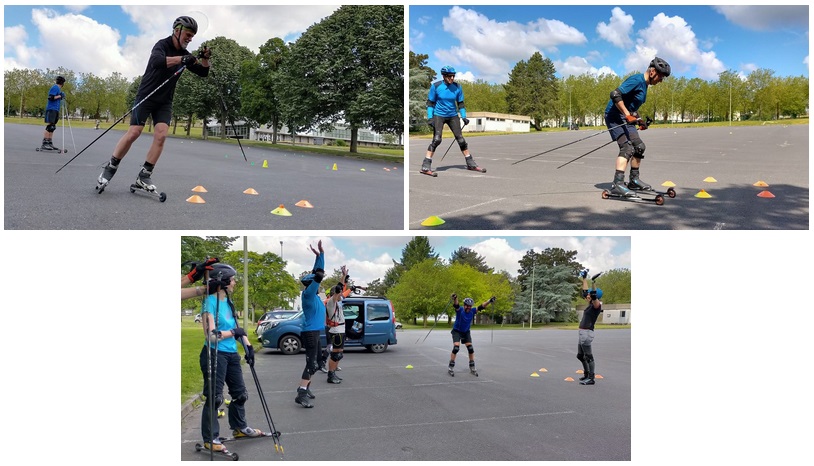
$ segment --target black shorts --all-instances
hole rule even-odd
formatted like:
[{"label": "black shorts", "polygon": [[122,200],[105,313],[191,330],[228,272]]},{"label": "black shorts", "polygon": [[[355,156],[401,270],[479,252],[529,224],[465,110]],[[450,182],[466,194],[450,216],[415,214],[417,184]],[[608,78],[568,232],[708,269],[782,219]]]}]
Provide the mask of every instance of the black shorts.
[{"label": "black shorts", "polygon": [[333,346],[333,350],[339,349],[343,349],[345,337],[344,333],[326,333],[328,339],[328,343]]},{"label": "black shorts", "polygon": [[[145,126],[147,121],[148,117],[152,116],[154,126],[159,123],[163,123],[170,125],[172,117],[172,102],[156,102],[148,99],[142,103],[131,113],[130,126]],[[137,102],[139,101],[137,96]]]},{"label": "black shorts", "polygon": [[45,123],[53,124],[56,125],[60,118],[60,115],[59,110],[46,110],[45,115]]},{"label": "black shorts", "polygon": [[451,332],[453,339],[454,343],[460,342],[464,344],[468,343],[472,343],[471,335],[470,331],[463,332],[459,332],[458,330],[453,329]]}]

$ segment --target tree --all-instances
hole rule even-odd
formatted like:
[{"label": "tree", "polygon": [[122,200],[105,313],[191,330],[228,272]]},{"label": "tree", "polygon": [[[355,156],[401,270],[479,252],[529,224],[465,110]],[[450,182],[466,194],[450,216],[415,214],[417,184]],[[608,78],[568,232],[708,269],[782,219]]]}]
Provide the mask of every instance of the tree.
[{"label": "tree", "polygon": [[547,58],[543,59],[539,52],[535,52],[528,62],[522,61],[517,63],[510,74],[510,81],[506,84],[507,100],[509,104],[509,110],[513,113],[531,116],[534,122],[535,129],[540,130],[544,119],[556,116],[559,84],[555,76],[556,71],[553,62]]},{"label": "tree", "polygon": [[429,74],[434,75],[434,72],[420,67],[414,67],[409,69],[409,115],[411,122],[411,126],[415,122],[414,126],[423,131],[431,131],[425,123],[427,114],[426,105],[429,86],[432,85],[431,81],[427,83]]},{"label": "tree", "polygon": [[260,47],[258,55],[252,60],[244,62],[241,69],[241,99],[243,103],[243,112],[248,119],[253,121],[258,125],[265,125],[272,128],[272,143],[277,143],[277,133],[282,124],[282,114],[280,106],[280,88],[287,85],[280,73],[282,63],[286,58],[289,52],[289,47],[281,38],[272,38]]},{"label": "tree", "polygon": [[535,267],[533,274],[525,277],[522,281],[522,289],[515,299],[515,305],[512,310],[513,316],[523,319],[530,314],[534,322],[548,323],[552,320],[556,320],[560,315],[565,315],[570,309],[574,293],[574,274],[572,268],[566,265],[549,266]]},{"label": "tree", "polygon": [[453,252],[450,258],[450,264],[457,263],[468,265],[478,271],[484,273],[490,273],[494,270],[485,264],[485,258],[470,248],[464,247],[460,247],[455,251]]},{"label": "tree", "polygon": [[[264,311],[279,308],[288,308],[300,293],[301,289],[298,281],[285,271],[285,262],[276,254],[269,252],[262,254],[248,251],[248,274],[247,278],[249,299],[248,306],[257,316]],[[244,267],[244,251],[230,251],[223,254],[221,261],[233,266],[238,274],[237,283],[232,298],[238,311],[242,311],[244,307],[243,277]]]},{"label": "tree", "polygon": [[631,303],[631,273],[629,269],[613,269],[605,272],[596,281],[596,286],[603,290],[602,302],[606,304],[626,304]]},{"label": "tree", "polygon": [[465,100],[468,111],[504,113],[508,113],[508,105],[506,101],[506,93],[503,85],[497,84],[491,84],[479,79],[474,82],[464,81],[459,82],[464,92]]},{"label": "tree", "polygon": [[[218,236],[209,236],[204,238],[196,236],[181,236],[181,264],[192,261],[200,262],[209,257],[215,257],[222,258],[232,243],[240,237]],[[189,270],[182,265],[182,273],[186,274]]]}]

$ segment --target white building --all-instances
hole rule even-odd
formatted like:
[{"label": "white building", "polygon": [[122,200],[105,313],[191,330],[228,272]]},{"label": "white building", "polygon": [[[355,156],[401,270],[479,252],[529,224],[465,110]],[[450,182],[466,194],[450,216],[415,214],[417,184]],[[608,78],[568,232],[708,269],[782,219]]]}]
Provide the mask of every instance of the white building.
[{"label": "white building", "polygon": [[531,118],[526,116],[488,112],[467,112],[467,117],[471,122],[463,128],[463,132],[484,132],[488,131],[501,132],[529,132]]}]

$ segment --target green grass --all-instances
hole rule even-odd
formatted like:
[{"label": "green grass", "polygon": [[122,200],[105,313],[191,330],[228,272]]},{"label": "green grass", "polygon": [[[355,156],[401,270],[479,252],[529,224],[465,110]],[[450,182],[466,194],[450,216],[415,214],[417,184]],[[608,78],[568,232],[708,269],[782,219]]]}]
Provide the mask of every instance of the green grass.
[{"label": "green grass", "polygon": [[[269,149],[293,151],[355,158],[366,160],[381,160],[403,165],[404,159],[404,147],[395,148],[377,147],[357,147],[357,153],[349,153],[349,146],[320,146],[284,143],[271,144],[266,142],[247,140],[241,140],[240,144],[245,147],[253,147]],[[192,127],[188,137],[180,124],[177,128],[176,134],[173,134],[173,127],[171,124],[168,137],[173,138],[203,140],[201,127]],[[36,125],[43,125],[41,118],[30,118],[6,117],[3,122],[8,123]],[[95,120],[80,121],[76,120],[70,120],[70,128],[95,128]],[[209,138],[209,142],[237,145],[237,140],[231,139]],[[125,131],[129,128],[129,120],[114,125],[113,129]],[[101,121],[99,133],[109,128],[112,123]],[[62,120],[57,127],[62,128]],[[64,127],[69,128],[66,122]]]}]

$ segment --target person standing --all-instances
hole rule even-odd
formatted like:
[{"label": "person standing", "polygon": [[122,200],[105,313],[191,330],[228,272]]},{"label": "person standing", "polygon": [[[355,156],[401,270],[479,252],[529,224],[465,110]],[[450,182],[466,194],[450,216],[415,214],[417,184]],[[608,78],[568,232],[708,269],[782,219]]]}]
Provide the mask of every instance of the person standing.
[{"label": "person standing", "polygon": [[448,372],[450,376],[454,376],[454,369],[456,357],[460,349],[460,344],[463,343],[466,347],[469,354],[469,368],[471,373],[477,376],[478,374],[475,368],[474,353],[470,329],[476,313],[484,309],[490,304],[495,302],[496,298],[494,296],[477,307],[473,309],[474,301],[472,298],[465,298],[463,306],[459,306],[457,294],[452,294],[453,306],[456,312],[455,323],[451,332],[453,341],[453,347],[450,358]]},{"label": "person standing", "polygon": [[[605,122],[612,140],[616,141],[619,147],[619,152],[616,161],[616,168],[610,192],[619,195],[627,197],[635,197],[635,190],[652,190],[651,186],[640,179],[639,174],[640,166],[644,157],[645,145],[638,134],[637,126],[643,130],[647,128],[647,124],[639,117],[637,111],[646,101],[648,87],[656,85],[671,75],[670,65],[663,59],[656,57],[651,61],[645,74],[636,74],[629,77],[617,88],[610,93],[610,99],[605,110]],[[624,178],[628,162],[630,166],[630,175],[629,182],[625,185]]]},{"label": "person standing", "polygon": [[[585,309],[579,327],[579,341],[577,357],[582,363],[584,371],[579,383],[582,385],[595,385],[595,366],[594,357],[592,351],[592,343],[594,339],[594,329],[595,323],[598,317],[602,312],[602,303],[600,300],[603,295],[603,291],[594,286],[590,291],[587,279],[588,270],[583,270],[580,274],[583,282],[582,291],[583,298],[589,303]],[[597,277],[601,274],[597,274],[592,277],[592,283]]]},{"label": "person standing", "polygon": [[234,437],[259,437],[265,435],[262,431],[249,427],[245,415],[245,404],[248,399],[248,392],[244,382],[239,353],[237,339],[244,339],[246,353],[245,359],[249,365],[254,365],[254,351],[246,336],[246,331],[237,325],[234,306],[230,296],[234,289],[236,272],[231,265],[220,263],[213,263],[206,297],[202,307],[203,327],[206,338],[199,360],[204,382],[203,394],[206,399],[202,410],[201,429],[205,449],[219,452],[224,450],[219,433],[219,424],[216,411],[224,401],[223,392],[224,383],[228,388],[231,401],[228,408],[228,421]]},{"label": "person standing", "polygon": [[441,144],[444,124],[448,125],[454,136],[465,159],[467,169],[486,173],[485,169],[478,167],[468,149],[468,144],[462,135],[461,118],[465,126],[469,123],[466,114],[463,90],[459,83],[453,82],[457,71],[451,66],[444,66],[441,70],[442,80],[432,84],[430,88],[427,103],[428,124],[433,130],[433,137],[422,163],[421,173],[436,176],[431,168],[432,158],[437,147]]},{"label": "person standing", "polygon": [[52,140],[56,125],[60,118],[61,104],[65,98],[65,94],[62,90],[66,80],[61,76],[56,76],[55,83],[50,89],[48,95],[45,113],[45,119],[46,127],[44,131],[42,143],[39,151],[54,151],[61,152],[61,149],[54,147]]},{"label": "person standing", "polygon": [[325,305],[318,295],[320,286],[325,274],[324,265],[324,252],[321,239],[318,243],[318,251],[309,245],[310,249],[316,256],[312,271],[301,278],[301,282],[305,287],[301,295],[301,299],[304,321],[301,336],[306,355],[306,362],[297,391],[295,402],[306,408],[314,407],[309,400],[316,398],[310,391],[311,378],[318,369],[318,362],[320,347],[320,330],[325,324]]},{"label": "person standing", "polygon": [[206,272],[214,270],[213,265],[219,262],[218,258],[214,257],[212,258],[208,258],[203,262],[188,262],[182,265],[189,265],[191,268],[189,272],[181,277],[181,300],[187,299],[206,294],[206,290],[205,287],[187,287],[190,285],[203,278]]},{"label": "person standing", "polygon": [[182,66],[201,77],[208,77],[210,52],[207,47],[199,54],[200,62],[187,49],[198,29],[197,21],[188,16],[180,16],[174,22],[171,36],[158,41],[153,47],[134,102],[143,102],[132,111],[129,128],[116,145],[111,158],[97,179],[97,191],[103,191],[115,174],[121,161],[141,134],[148,118],[152,117],[154,128],[153,142],[146,155],[145,161],[134,184],[140,188],[149,191],[157,190],[150,177],[161,155],[171,121],[174,92],[180,75],[178,71]]},{"label": "person standing", "polygon": [[342,379],[336,375],[339,362],[343,357],[345,333],[345,321],[343,312],[342,299],[350,294],[350,289],[346,287],[347,276],[347,270],[344,264],[341,268],[342,281],[338,283],[333,289],[331,297],[326,302],[326,337],[328,345],[330,349],[330,359],[328,362],[328,375],[327,379],[328,383],[336,384],[341,383]]}]

